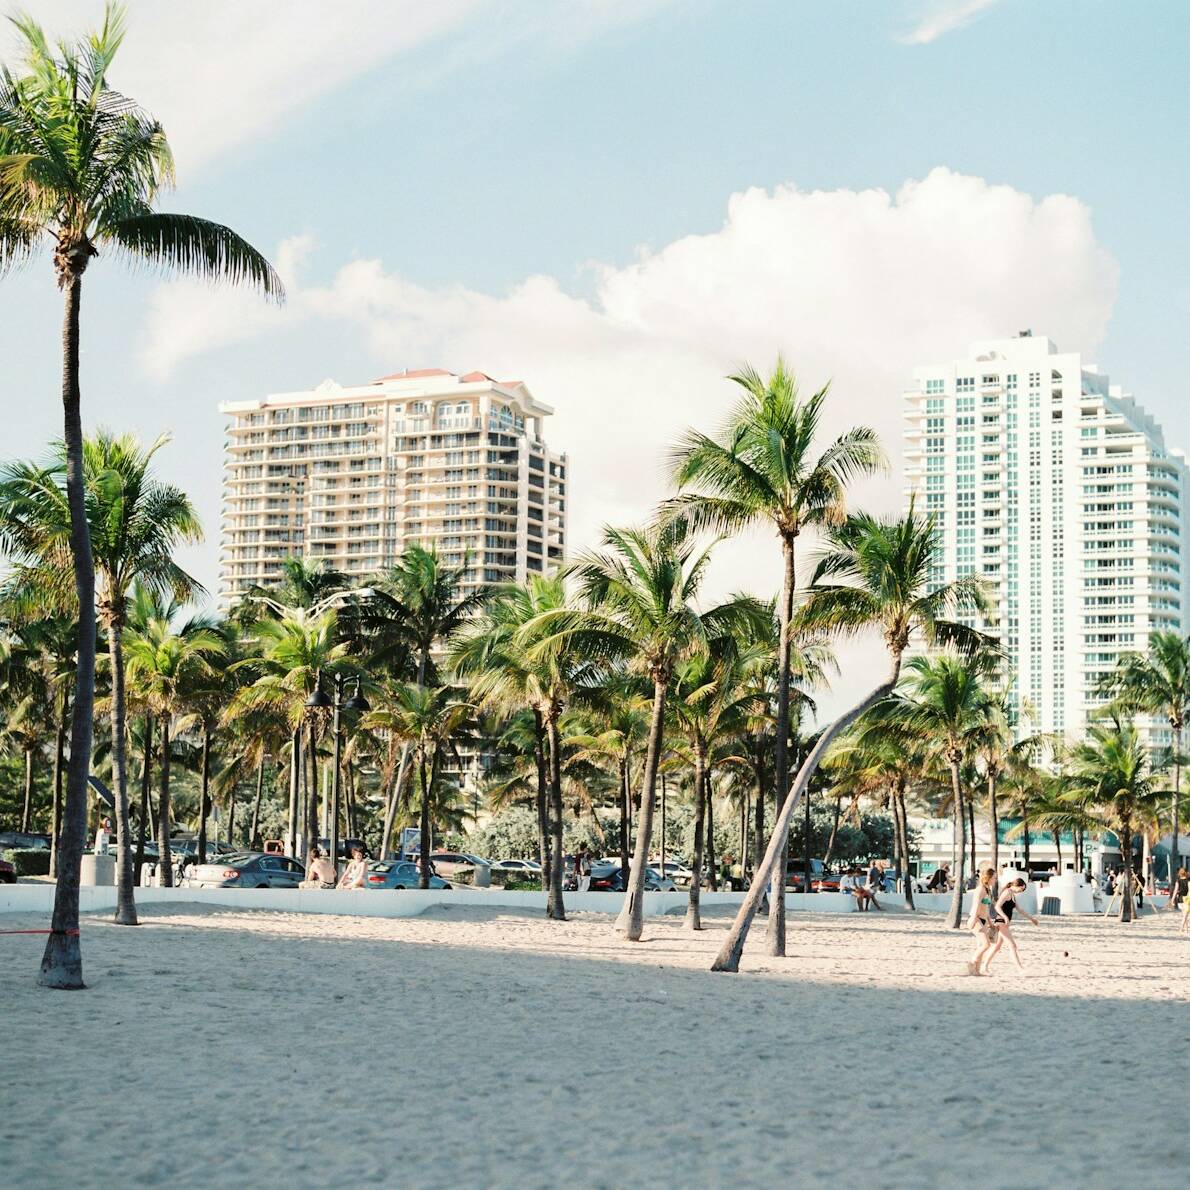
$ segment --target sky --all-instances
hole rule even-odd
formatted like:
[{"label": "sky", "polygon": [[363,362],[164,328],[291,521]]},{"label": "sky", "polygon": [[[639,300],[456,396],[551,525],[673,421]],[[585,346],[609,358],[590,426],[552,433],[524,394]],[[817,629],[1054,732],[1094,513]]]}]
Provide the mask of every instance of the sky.
[{"label": "sky", "polygon": [[[863,420],[881,431],[893,467],[857,490],[856,501],[887,510],[900,506],[900,394],[914,365],[962,356],[970,341],[1031,329],[1098,363],[1163,421],[1169,443],[1190,447],[1183,381],[1190,299],[1190,156],[1184,152],[1190,107],[1183,69],[1190,49],[1190,7],[1181,0],[545,0],[291,0],[287,2],[135,0],[111,81],[162,119],[178,160],[179,188],[162,205],[228,223],[268,254],[287,278],[288,302],[276,309],[247,293],[141,272],[101,256],[88,270],[84,289],[82,379],[85,423],[174,439],[158,456],[162,470],[197,502],[207,539],[182,559],[208,588],[216,586],[223,423],[216,404],[427,366],[519,378],[556,410],[546,437],[571,457],[571,545],[595,545],[602,522],[640,522],[666,490],[664,450],[688,424],[713,430],[733,399],[727,375],[745,360],[763,371],[783,352],[808,391],[832,383],[826,434]],[[47,256],[0,282],[2,457],[39,457],[59,431],[59,301]],[[720,549],[709,593],[777,584],[776,544],[758,535]],[[54,33],[80,32],[102,13],[93,0],[27,0],[24,7]],[[12,36],[0,32],[0,57],[12,61]]]}]

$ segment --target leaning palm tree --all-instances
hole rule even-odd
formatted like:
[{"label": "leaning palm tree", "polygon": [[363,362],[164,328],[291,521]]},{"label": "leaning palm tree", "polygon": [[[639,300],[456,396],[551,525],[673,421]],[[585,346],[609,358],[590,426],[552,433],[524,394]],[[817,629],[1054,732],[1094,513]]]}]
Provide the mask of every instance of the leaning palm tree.
[{"label": "leaning palm tree", "polygon": [[1158,631],[1150,634],[1147,652],[1123,654],[1118,660],[1116,671],[1109,676],[1107,686],[1122,706],[1130,711],[1165,716],[1171,730],[1173,787],[1171,793],[1171,847],[1169,859],[1171,881],[1179,866],[1180,797],[1182,770],[1182,735],[1190,702],[1190,638],[1171,631]]},{"label": "leaning palm tree", "polygon": [[172,882],[170,782],[173,754],[171,729],[174,718],[183,709],[186,686],[198,675],[211,671],[212,661],[225,653],[226,643],[205,617],[196,616],[177,627],[167,619],[153,619],[144,628],[128,633],[125,647],[129,681],[139,687],[139,697],[151,710],[160,728],[160,743],[158,821],[158,883],[167,888]]},{"label": "leaning palm tree", "polygon": [[[83,440],[83,466],[87,516],[93,564],[98,582],[98,617],[106,632],[111,689],[110,700],[112,780],[117,842],[117,924],[138,924],[133,895],[133,867],[127,781],[125,668],[122,639],[128,623],[129,599],[134,584],[183,602],[203,590],[173,559],[177,547],[202,538],[197,514],[185,493],[153,476],[155,453],[170,440],[164,435],[145,448],[132,436],[100,432]],[[72,580],[71,519],[67,491],[67,459],[63,449],[48,467],[16,462],[0,473],[0,514],[6,523],[5,536],[21,559],[7,585],[13,598],[61,611],[77,608]]]},{"label": "leaning palm tree", "polygon": [[175,164],[161,124],[109,85],[108,76],[124,36],[123,9],[109,0],[101,29],[75,42],[54,44],[30,17],[15,18],[23,60],[0,71],[0,273],[27,260],[43,242],[51,242],[55,277],[66,298],[62,335],[62,394],[71,551],[79,615],[79,643],[63,836],[52,929],[44,954],[39,982],[46,987],[83,987],[78,925],[78,884],[84,836],[91,739],[95,660],[94,583],[84,492],[79,369],[82,279],[93,258],[106,249],[136,262],[253,285],[275,298],[282,296],[282,283],[263,256],[227,227],[192,216],[154,210],[159,195],[173,184]]},{"label": "leaning palm tree", "polygon": [[987,639],[975,630],[944,617],[984,606],[980,580],[968,574],[947,585],[931,588],[928,578],[941,550],[933,519],[919,515],[912,504],[908,512],[899,519],[881,519],[858,513],[829,531],[826,550],[817,562],[812,585],[795,624],[817,631],[852,636],[875,629],[881,633],[890,659],[890,674],[864,698],[825,728],[802,763],[792,788],[778,812],[771,839],[745,899],[711,969],[737,972],[747,934],[778,860],[800,799],[834,739],[861,715],[892,692],[898,680],[903,656],[914,633],[929,645],[954,643],[972,652]]},{"label": "leaning palm tree", "polygon": [[[773,372],[766,380],[749,366],[730,378],[744,390],[717,437],[690,431],[673,452],[674,481],[682,493],[665,504],[666,513],[683,515],[697,527],[732,533],[762,523],[776,531],[783,559],[783,582],[778,611],[780,629],[774,761],[777,805],[785,803],[790,780],[789,737],[791,674],[791,627],[796,589],[796,546],[802,531],[840,523],[844,513],[846,485],[856,476],[870,473],[883,466],[883,455],[874,431],[867,427],[851,428],[820,452],[816,442],[829,385],[805,399],[792,374],[779,356]],[[788,840],[784,838],[779,861],[773,870],[768,939],[770,954],[785,955],[785,887]]]}]

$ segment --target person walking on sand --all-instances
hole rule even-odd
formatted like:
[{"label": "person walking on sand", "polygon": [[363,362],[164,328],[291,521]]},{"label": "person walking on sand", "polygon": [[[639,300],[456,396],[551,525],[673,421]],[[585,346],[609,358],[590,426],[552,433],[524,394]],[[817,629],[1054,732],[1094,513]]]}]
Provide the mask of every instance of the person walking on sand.
[{"label": "person walking on sand", "polygon": [[1000,950],[1004,942],[1007,940],[1019,969],[1024,970],[1015,939],[1012,934],[1011,927],[1014,913],[1017,909],[1035,925],[1039,925],[1039,919],[1030,914],[1017,903],[1017,899],[1027,886],[1026,880],[1022,877],[1017,877],[1008,884],[996,900],[993,919],[997,933],[997,937],[984,965],[985,974],[990,972],[990,964]]},{"label": "person walking on sand", "polygon": [[975,900],[966,926],[975,934],[975,947],[967,964],[969,975],[981,975],[980,965],[999,937],[994,915],[993,885],[995,878],[995,869],[988,865],[979,872],[975,890]]},{"label": "person walking on sand", "polygon": [[1186,933],[1188,925],[1190,922],[1190,896],[1183,897],[1182,906],[1182,921],[1180,926],[1179,933]]},{"label": "person walking on sand", "polygon": [[1183,907],[1188,895],[1190,895],[1190,875],[1185,867],[1180,867],[1172,884],[1171,890],[1170,907],[1173,911]]},{"label": "person walking on sand", "polygon": [[364,888],[367,863],[363,850],[360,846],[353,846],[352,851],[352,859],[348,864],[338,885],[339,890],[346,890]]}]

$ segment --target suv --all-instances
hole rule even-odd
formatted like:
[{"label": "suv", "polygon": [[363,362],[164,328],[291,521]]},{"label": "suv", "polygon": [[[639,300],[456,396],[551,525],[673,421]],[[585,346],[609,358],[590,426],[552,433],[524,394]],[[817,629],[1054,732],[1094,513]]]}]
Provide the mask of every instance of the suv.
[{"label": "suv", "polygon": [[[804,892],[806,859],[802,857],[790,857],[787,862],[786,875],[786,889],[795,892]],[[811,889],[825,875],[825,866],[821,860],[811,858],[810,863],[810,871]]]}]

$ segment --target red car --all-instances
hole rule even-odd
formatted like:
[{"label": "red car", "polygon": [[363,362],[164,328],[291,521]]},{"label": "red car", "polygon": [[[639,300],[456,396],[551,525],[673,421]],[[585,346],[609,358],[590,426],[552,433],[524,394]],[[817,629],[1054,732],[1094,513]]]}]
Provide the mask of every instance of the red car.
[{"label": "red car", "polygon": [[0,860],[0,883],[16,884],[17,878],[14,865],[11,862]]}]

